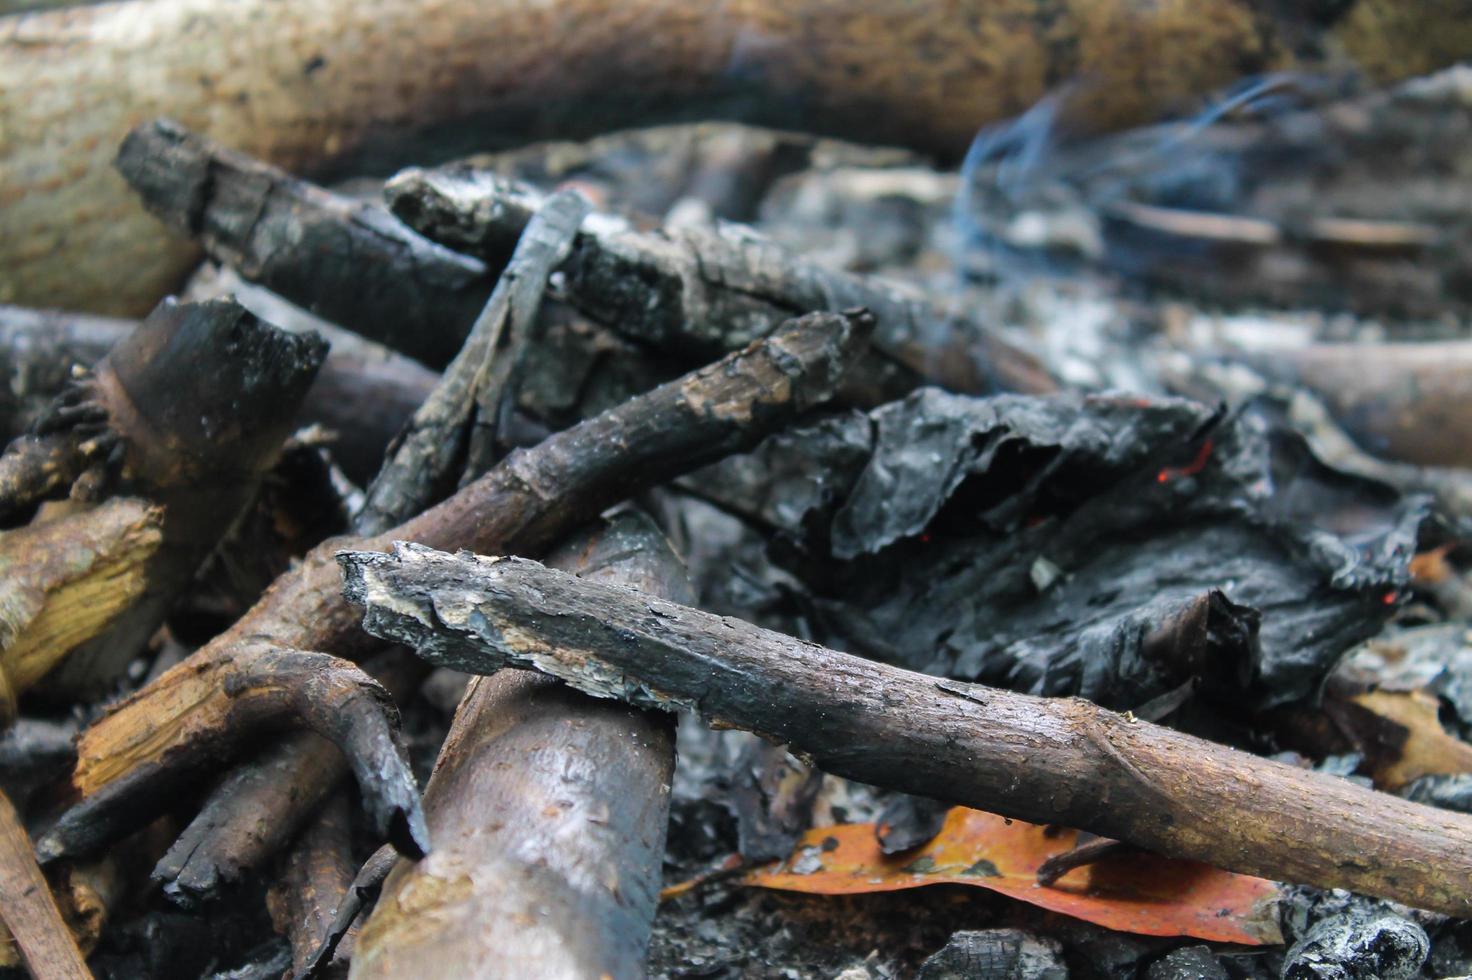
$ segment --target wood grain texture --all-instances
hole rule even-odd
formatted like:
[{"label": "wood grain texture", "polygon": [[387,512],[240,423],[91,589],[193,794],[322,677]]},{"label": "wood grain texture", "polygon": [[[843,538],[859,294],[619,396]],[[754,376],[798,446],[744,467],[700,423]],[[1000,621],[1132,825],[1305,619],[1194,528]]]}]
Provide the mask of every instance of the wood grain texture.
[{"label": "wood grain texture", "polygon": [[49,886],[32,852],[30,839],[9,799],[0,793],[0,918],[20,952],[20,957],[32,976],[49,980],[90,980],[92,975],[76,942],[61,915]]},{"label": "wood grain texture", "polygon": [[1131,843],[1163,855],[1199,860],[1238,872],[1328,888],[1346,888],[1461,917],[1472,910],[1472,818],[1365,789],[1346,780],[1277,763],[1099,708],[1081,699],[1046,699],[905,671],[625,589],[583,581],[525,559],[449,555],[406,544],[393,553],[343,554],[347,595],[368,608],[363,626],[375,635],[414,644],[431,663],[479,673],[511,666],[548,673],[587,693],[646,707],[691,708],[713,723],[762,733],[835,775],[1038,823],[1058,823]]},{"label": "wood grain texture", "polygon": [[859,5],[843,0],[736,0],[720,4],[649,0],[561,0],[537,4],[466,0],[134,0],[14,15],[0,20],[0,301],[138,315],[178,281],[195,253],[191,245],[165,235],[134,202],[109,164],[125,132],[145,120],[166,115],[236,148],[293,170],[389,169],[402,163],[550,137],[579,137],[619,126],[682,117],[729,117],[959,155],[979,126],[1021,112],[1062,82],[1079,78],[1078,117],[1099,128],[1138,122],[1242,76],[1297,64],[1363,65],[1378,79],[1412,75],[1465,57],[1472,47],[1468,0],[1363,0],[1325,8],[1323,20],[1282,18],[1297,5],[1237,0],[879,0]]}]

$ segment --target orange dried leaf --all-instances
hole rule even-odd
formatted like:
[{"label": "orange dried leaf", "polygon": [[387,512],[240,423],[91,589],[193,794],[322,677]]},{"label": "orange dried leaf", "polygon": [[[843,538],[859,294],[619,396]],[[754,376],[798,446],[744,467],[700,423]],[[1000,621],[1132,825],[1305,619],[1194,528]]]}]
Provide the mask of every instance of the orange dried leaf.
[{"label": "orange dried leaf", "polygon": [[1079,832],[1039,826],[957,806],[948,813],[942,830],[929,844],[893,858],[882,854],[873,824],[854,824],[809,830],[788,860],[754,870],[743,879],[747,884],[776,889],[830,895],[888,891],[939,884],[970,884],[1113,929],[1145,935],[1188,936],[1213,941],[1258,945],[1282,942],[1274,907],[1279,887],[1271,881],[1226,872],[1204,864],[1139,853],[1112,856],[1065,874],[1051,887],[1037,884],[1037,870],[1045,860],[1073,849]]}]

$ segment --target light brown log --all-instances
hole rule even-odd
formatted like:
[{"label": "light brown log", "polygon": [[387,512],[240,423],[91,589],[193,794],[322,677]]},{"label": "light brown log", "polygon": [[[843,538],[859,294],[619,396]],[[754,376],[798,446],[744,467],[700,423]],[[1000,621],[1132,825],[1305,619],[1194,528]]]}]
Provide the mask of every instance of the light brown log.
[{"label": "light brown log", "polygon": [[1257,360],[1266,372],[1312,389],[1329,406],[1342,426],[1368,451],[1387,458],[1427,466],[1472,468],[1472,341],[1370,344],[1321,344],[1281,352]]},{"label": "light brown log", "polygon": [[[351,976],[362,978],[522,978],[641,977],[660,885],[674,756],[671,718],[581,694],[550,678],[507,672],[473,681],[459,708],[425,795],[426,816],[436,850],[421,862],[399,861],[358,939]],[[563,543],[548,560],[589,580],[638,587],[647,593],[686,602],[694,598],[682,566],[657,528],[641,514],[626,512]]]},{"label": "light brown log", "polygon": [[508,0],[237,0],[135,0],[7,17],[0,24],[0,301],[137,314],[178,283],[196,250],[166,235],[142,213],[108,165],[129,128],[161,114],[290,170],[387,169],[410,160],[549,137],[569,137],[677,116],[731,117],[959,155],[980,126],[1023,111],[1060,83],[1078,79],[1077,116],[1097,128],[1140,122],[1245,75],[1297,65],[1360,66],[1376,79],[1407,77],[1455,62],[1472,52],[1472,23],[1466,0],[1368,0],[1311,7],[1240,0],[926,0],[689,3],[685,0],[567,0],[531,5]]}]

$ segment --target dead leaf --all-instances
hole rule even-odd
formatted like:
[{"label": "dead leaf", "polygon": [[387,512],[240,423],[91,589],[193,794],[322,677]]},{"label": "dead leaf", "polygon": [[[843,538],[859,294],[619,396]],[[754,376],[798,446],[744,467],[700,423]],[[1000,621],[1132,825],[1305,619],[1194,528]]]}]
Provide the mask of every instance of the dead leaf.
[{"label": "dead leaf", "polygon": [[1281,943],[1275,908],[1278,886],[1270,881],[1226,872],[1204,864],[1139,853],[1121,854],[1069,872],[1050,887],[1039,886],[1036,873],[1044,860],[1073,849],[1079,832],[1014,821],[990,813],[958,807],[951,810],[940,833],[922,848],[892,858],[882,855],[873,824],[853,824],[809,830],[788,860],[751,871],[743,880],[750,885],[782,890],[834,895],[889,891],[939,884],[972,884],[1112,929],[1146,935],[1181,936],[1254,945]]},{"label": "dead leaf", "polygon": [[1395,790],[1422,776],[1472,772],[1472,746],[1447,733],[1439,722],[1439,698],[1424,691],[1401,692],[1378,690],[1353,696],[1349,701],[1371,716],[1348,719],[1360,748],[1365,753],[1367,770],[1379,789]]}]

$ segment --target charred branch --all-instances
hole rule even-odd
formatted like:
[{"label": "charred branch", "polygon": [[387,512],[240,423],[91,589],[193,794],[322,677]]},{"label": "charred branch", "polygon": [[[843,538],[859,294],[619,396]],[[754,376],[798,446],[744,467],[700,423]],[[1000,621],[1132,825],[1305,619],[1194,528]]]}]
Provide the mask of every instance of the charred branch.
[{"label": "charred branch", "polygon": [[[791,317],[809,311],[864,307],[875,313],[874,357],[861,363],[849,384],[855,398],[871,404],[898,396],[926,381],[969,393],[993,390],[1050,391],[1056,384],[1038,360],[986,326],[956,318],[921,297],[878,279],[838,272],[794,254],[744,226],[723,224],[646,233],[620,227],[612,218],[582,231],[564,267],[566,299],[592,319],[653,348],[702,359],[744,346]],[[441,171],[408,171],[391,181],[386,191],[392,210],[426,236],[460,247],[496,248],[527,219],[527,202],[535,192],[490,175],[454,169]]]},{"label": "charred branch", "polygon": [[[315,733],[300,733],[283,739],[233,769],[211,792],[198,813],[155,867],[151,875],[177,904],[188,906],[215,898],[221,886],[239,880],[247,871],[258,867],[278,852],[315,814],[348,773],[347,761],[332,740]],[[426,672],[423,665],[397,651],[386,651],[370,660],[365,669],[399,703],[407,701]],[[328,847],[322,828],[313,847]]]},{"label": "charred branch", "polygon": [[525,356],[549,276],[567,252],[588,205],[580,195],[572,192],[552,196],[525,227],[525,234],[460,351],[432,393],[414,415],[381,472],[368,489],[364,507],[354,520],[358,533],[372,535],[383,531],[434,502],[454,464],[462,465],[468,477],[479,476],[494,460],[494,445],[504,403],[510,394],[508,384]]},{"label": "charred branch", "polygon": [[[318,424],[330,433],[333,457],[353,480],[366,481],[377,471],[385,448],[425,398],[435,383],[436,375],[418,363],[344,332],[333,338],[330,352],[302,401],[298,422],[305,425]],[[76,379],[76,371],[102,359],[115,344],[139,326],[137,321],[0,305],[0,375],[8,381],[0,390],[0,433],[8,440],[25,432]]]},{"label": "charred branch", "polygon": [[149,209],[175,231],[197,237],[213,257],[236,268],[244,278],[263,285],[331,321],[437,368],[451,361],[491,288],[485,265],[426,240],[374,206],[345,199],[250,158],[211,143],[164,119],[132,130],[121,149],[116,164]]},{"label": "charred branch", "polygon": [[716,723],[752,730],[784,743],[836,775],[1040,823],[1063,823],[1168,855],[1202,860],[1235,871],[1377,895],[1436,911],[1465,915],[1472,906],[1472,819],[1370,791],[1337,778],[1296,769],[1098,708],[1079,699],[1053,700],[942,680],[852,657],[735,620],[690,609],[631,590],[587,582],[524,559],[445,555],[416,545],[400,545],[391,556],[369,551],[341,555],[348,597],[367,608],[364,626],[376,635],[414,644],[433,663],[486,674],[510,665],[552,675],[587,693],[650,708],[692,708]]},{"label": "charred branch", "polygon": [[[732,118],[920,149],[959,159],[979,126],[1014,115],[1045,96],[1059,78],[1094,78],[1078,116],[1096,129],[1140,122],[1247,74],[1298,67],[1358,68],[1378,80],[1416,75],[1467,56],[1467,32],[1446,27],[1438,4],[1358,0],[1301,14],[1295,7],[1238,0],[1205,0],[1189,6],[1143,6],[1121,0],[1056,12],[1044,3],[881,4],[859,15],[841,4],[764,2],[699,9],[652,0],[613,10],[600,0],[564,0],[530,17],[522,4],[377,0],[370,5],[324,0],[284,7],[261,1],[200,9],[187,0],[139,0],[0,20],[0,107],[13,137],[4,150],[0,197],[11,203],[0,226],[0,297],[137,315],[177,282],[195,251],[167,239],[106,171],[112,149],[139,118],[162,112],[277,165],[311,172],[348,165],[378,173],[409,161],[551,137],[571,138],[678,117]],[[187,85],[119,86],[117,77],[199,79]],[[1137,68],[1141,50],[1152,51],[1152,71]],[[361,56],[368,37],[378,46],[374,59]],[[427,62],[446,66],[430,78],[422,70]],[[573,59],[576,70],[543,70]]]},{"label": "charred branch", "polygon": [[[299,973],[328,935],[336,912],[353,884],[354,872],[351,850],[351,813],[348,794],[338,792],[325,802],[284,856],[282,876],[267,898],[276,930],[287,937],[292,949],[292,973]],[[345,955],[349,949],[339,947]]]}]

